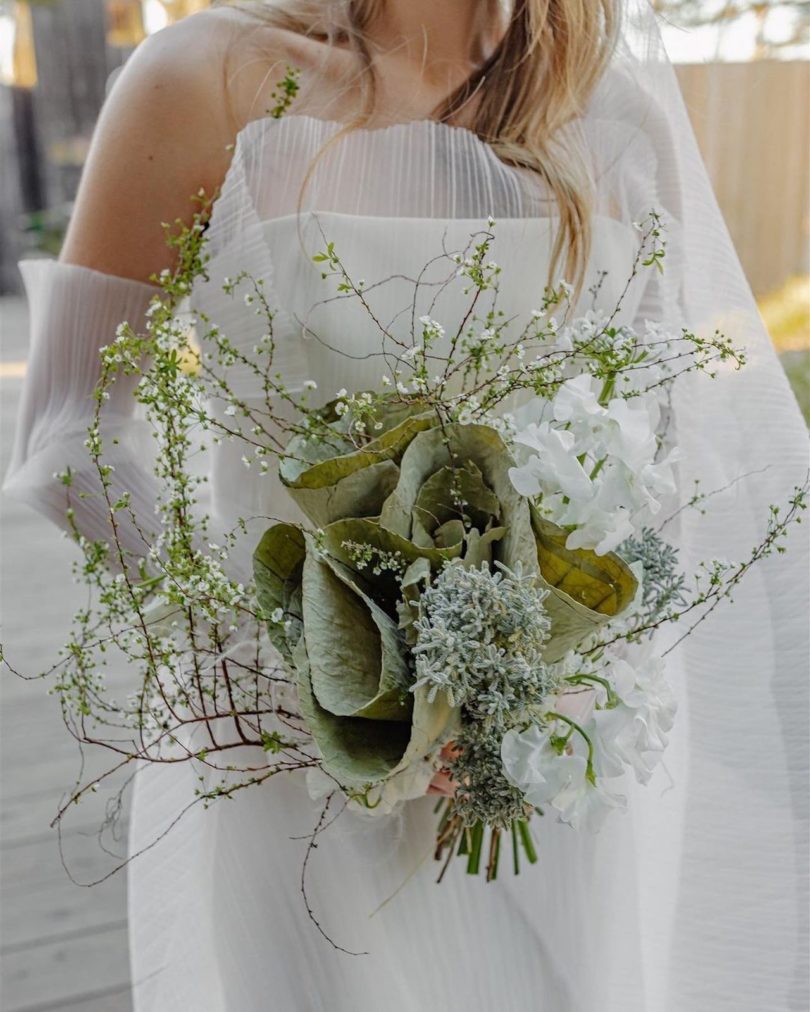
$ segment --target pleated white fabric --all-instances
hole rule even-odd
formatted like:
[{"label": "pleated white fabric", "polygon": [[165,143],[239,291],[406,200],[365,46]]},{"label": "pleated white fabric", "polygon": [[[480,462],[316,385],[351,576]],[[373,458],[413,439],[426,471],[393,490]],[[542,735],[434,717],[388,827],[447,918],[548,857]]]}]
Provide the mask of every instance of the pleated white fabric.
[{"label": "pleated white fabric", "polygon": [[[325,833],[310,864],[309,898],[325,929],[345,947],[369,954],[350,956],[330,949],[307,917],[300,891],[301,860],[319,811],[297,774],[237,794],[233,801],[191,811],[156,846],[150,846],[193,796],[196,772],[190,765],[143,768],[136,777],[130,850],[130,910],[134,1000],[138,1012],[192,1008],[213,1012],[501,1009],[507,1012],[644,1012],[802,1010],[808,1008],[808,545],[804,529],[795,529],[786,556],[762,562],[735,596],[667,659],[680,710],[665,763],[645,790],[628,781],[629,811],[589,838],[544,818],[538,825],[540,864],[487,886],[453,866],[441,886],[434,885],[432,800],[412,803],[398,820],[344,816]],[[338,136],[341,126],[295,114],[251,123],[242,131],[207,235],[210,280],[196,288],[191,301],[238,344],[254,345],[261,324],[242,302],[221,292],[222,279],[244,269],[264,279],[273,304],[281,368],[292,387],[314,378],[323,397],[379,383],[379,335],[352,302],[330,300],[310,255],[332,240],[355,278],[393,280],[374,291],[374,308],[393,326],[407,328],[408,278],[442,249],[459,249],[491,214],[496,220],[493,257],[503,268],[502,309],[524,316],[540,301],[555,220],[542,187],[527,173],[504,165],[469,131],[426,121]],[[667,529],[688,571],[704,558],[743,558],[762,537],[769,503],[783,501],[808,468],[806,429],[755,307],[703,169],[672,74],[642,4],[629,3],[624,43],[575,136],[589,159],[597,191],[590,279],[607,270],[595,304],[612,308],[629,271],[638,237],[632,223],[656,206],[670,225],[665,274],[637,278],[623,302],[622,320],[651,318],[705,332],[720,326],[749,352],[745,371],[684,380],[673,403],[684,497],[699,477],[704,491],[726,489],[705,502],[706,515],[685,511]],[[150,288],[67,265],[23,265],[32,310],[32,357],[8,489],[59,520],[65,490],[49,476],[67,463],[82,473],[80,437],[96,375],[96,353],[121,319],[138,320],[151,294]],[[212,512],[225,529],[244,516],[258,533],[265,517],[296,518],[276,479],[245,472],[236,446],[211,448]],[[121,385],[110,418],[122,435],[116,472],[151,518],[152,481],[135,444],[137,425]],[[106,529],[93,499],[83,499],[76,520],[91,537]],[[450,293],[431,315],[451,320],[459,305]],[[259,394],[237,370],[229,379],[247,398]],[[305,171],[325,144],[325,152],[302,193]],[[248,572],[250,539],[235,568]]]},{"label": "pleated white fabric", "polygon": [[[97,407],[94,395],[99,376],[99,349],[113,342],[118,325],[125,320],[142,329],[150,299],[161,290],[151,285],[112,276],[84,267],[45,259],[29,259],[19,263],[30,311],[30,344],[26,376],[13,449],[3,491],[28,503],[60,526],[67,527],[66,510],[69,505],[77,510],[80,530],[90,538],[109,538],[108,506],[99,492],[97,471],[84,444]],[[115,497],[130,490],[135,513],[146,525],[146,534],[153,519],[155,498],[154,481],[149,463],[153,451],[149,428],[136,418],[133,391],[138,377],[120,377],[112,386],[102,414],[106,463],[112,466],[110,494]],[[122,516],[121,540],[125,549],[137,555],[145,554],[143,535]],[[69,469],[73,476],[70,491],[55,476]]]}]

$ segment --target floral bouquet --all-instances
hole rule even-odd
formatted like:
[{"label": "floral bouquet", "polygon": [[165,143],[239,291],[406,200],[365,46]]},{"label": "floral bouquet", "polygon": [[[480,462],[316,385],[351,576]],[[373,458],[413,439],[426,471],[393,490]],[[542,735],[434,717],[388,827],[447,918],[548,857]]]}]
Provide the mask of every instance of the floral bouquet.
[{"label": "floral bouquet", "polygon": [[[286,487],[316,531],[282,523],[268,529],[254,555],[256,583],[271,639],[294,672],[302,711],[321,757],[320,777],[369,807],[389,811],[396,802],[424,795],[430,786],[448,796],[438,833],[438,851],[458,846],[477,870],[485,829],[492,828],[488,874],[495,876],[500,831],[507,831],[534,857],[527,826],[532,811],[549,802],[573,825],[597,826],[602,814],[621,800],[603,787],[602,776],[617,776],[629,762],[646,775],[665,744],[674,708],[658,673],[637,676],[625,662],[621,679],[612,675],[613,657],[594,663],[575,654],[576,647],[631,610],[640,585],[629,564],[615,553],[595,551],[610,535],[581,525],[569,534],[517,489],[538,480],[543,436],[533,427],[522,437],[536,452],[519,468],[502,433],[487,424],[441,423],[436,411],[417,401],[363,394],[329,404],[323,413],[330,435],[294,437],[281,471]],[[601,453],[592,436],[598,418],[611,416],[576,379],[562,386],[553,405],[558,414],[573,397],[580,401],[579,422],[591,415],[592,425],[580,435],[580,448]],[[648,462],[652,487],[670,483],[669,465]],[[602,458],[605,480],[621,464],[615,453]],[[362,441],[354,430],[358,421],[374,438]],[[655,453],[655,434],[648,432],[648,454]],[[597,718],[610,712],[612,729]]]},{"label": "floral bouquet", "polygon": [[[375,390],[338,391],[327,404],[312,405],[315,382],[291,389],[274,363],[278,347],[272,300],[249,271],[224,281],[226,294],[244,299],[266,327],[251,353],[198,313],[193,334],[177,307],[207,271],[203,223],[211,204],[205,202],[194,224],[169,239],[178,249],[177,268],[159,278],[165,294],[151,305],[145,335],[124,324],[105,351],[87,450],[110,524],[110,537],[93,541],[82,533],[73,473],[62,474],[75,536],[83,554],[76,575],[94,594],[54,672],[67,724],[79,742],[109,749],[115,758],[108,772],[76,787],[57,814],[57,821],[87,793],[136,762],[194,763],[200,786],[190,804],[208,805],[284,772],[302,771],[312,797],[325,800],[303,867],[335,797],[350,809],[386,814],[429,793],[437,797],[436,855],[443,875],[455,853],[465,858],[468,871],[496,878],[503,834],[510,836],[513,865],[537,860],[532,832],[538,815],[550,815],[581,831],[597,831],[609,811],[626,806],[620,781],[628,772],[647,784],[664,751],[676,712],[657,631],[680,623],[674,646],[728,597],[754,564],[775,551],[805,506],[806,486],[765,519],[762,539],[742,561],[710,560],[687,574],[663,531],[679,509],[696,507],[716,490],[678,500],[677,452],[669,422],[668,392],[684,373],[744,365],[744,356],[724,335],[671,334],[653,320],[640,331],[618,321],[624,294],[612,312],[572,313],[579,301],[565,281],[548,289],[525,321],[507,317],[499,307],[501,269],[490,256],[496,225],[491,219],[460,249],[435,256],[448,270],[438,293],[458,285],[469,302],[461,317],[441,321],[416,311],[421,281],[413,281],[412,325],[396,334],[380,326],[382,374]],[[301,520],[287,523],[247,516],[223,533],[204,509],[197,455],[226,440],[244,446],[244,466],[280,478]],[[105,456],[103,409],[109,387],[122,374],[139,378],[135,395],[157,440],[154,518],[137,514]],[[363,307],[376,326],[366,283],[354,280],[327,236],[314,259],[339,295]],[[643,270],[662,271],[666,243],[661,219],[653,210],[639,226],[639,244],[627,286]],[[101,656],[114,648],[124,654],[139,683],[124,702],[107,688]],[[230,561],[247,546],[253,554],[253,582],[246,582]],[[233,365],[263,394],[249,399],[229,379]]]}]

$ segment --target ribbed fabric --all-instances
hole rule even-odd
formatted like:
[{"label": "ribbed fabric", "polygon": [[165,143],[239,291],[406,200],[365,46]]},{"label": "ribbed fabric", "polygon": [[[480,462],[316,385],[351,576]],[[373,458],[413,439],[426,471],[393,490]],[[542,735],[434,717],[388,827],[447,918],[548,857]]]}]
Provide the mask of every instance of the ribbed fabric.
[{"label": "ribbed fabric", "polygon": [[[100,480],[84,443],[97,406],[93,395],[100,375],[99,349],[114,342],[118,325],[127,320],[136,331],[143,330],[145,312],[153,295],[160,290],[154,286],[51,259],[30,259],[19,262],[30,310],[30,350],[13,451],[3,491],[32,505],[57,524],[67,529],[66,509],[72,507],[79,532],[89,539],[109,539],[108,507],[103,498]],[[111,492],[114,498],[128,490],[138,522],[134,526],[125,510],[118,514],[123,549],[137,557],[146,553],[154,526],[155,484],[149,464],[153,446],[146,423],[135,418],[133,391],[138,378],[120,376],[110,389],[100,417],[104,463],[113,466]],[[54,475],[70,467],[74,481],[68,490]]]},{"label": "ribbed fabric", "polygon": [[[381,128],[346,131],[341,123],[292,113],[278,120],[270,117],[253,120],[240,131],[210,229],[209,253],[216,257],[235,237],[240,241],[251,220],[269,221],[305,210],[389,218],[478,219],[538,218],[555,214],[555,207],[546,185],[532,172],[504,164],[484,141],[469,130],[430,120],[412,121]],[[656,202],[656,157],[653,139],[642,123],[591,118],[574,123],[565,133],[565,142],[589,169],[594,185],[595,213],[627,223],[641,216]]]}]

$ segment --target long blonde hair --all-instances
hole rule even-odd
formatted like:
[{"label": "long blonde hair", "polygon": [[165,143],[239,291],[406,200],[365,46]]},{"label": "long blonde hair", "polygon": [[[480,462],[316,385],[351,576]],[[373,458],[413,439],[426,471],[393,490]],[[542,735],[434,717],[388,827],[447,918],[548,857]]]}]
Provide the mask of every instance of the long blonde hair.
[{"label": "long blonde hair", "polygon": [[[545,182],[555,202],[560,223],[552,251],[549,277],[552,281],[563,263],[565,276],[580,290],[591,247],[592,182],[580,152],[562,142],[560,128],[581,116],[612,55],[619,30],[619,0],[512,0],[504,33],[487,60],[433,112],[434,118],[448,122],[464,108],[472,109],[467,125],[506,162],[536,171]],[[362,68],[360,109],[346,129],[362,127],[374,115],[377,90],[375,70],[366,34],[387,0],[225,0],[228,6],[237,7],[271,25],[329,43],[338,43],[357,54]],[[501,0],[486,0],[489,16],[497,17]]]}]

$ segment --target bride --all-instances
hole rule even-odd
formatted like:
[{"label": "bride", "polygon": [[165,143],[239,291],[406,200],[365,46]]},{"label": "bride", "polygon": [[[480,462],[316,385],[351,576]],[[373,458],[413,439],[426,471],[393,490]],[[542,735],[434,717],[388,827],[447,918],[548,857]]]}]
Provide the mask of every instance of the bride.
[{"label": "bride", "polygon": [[[709,332],[719,326],[747,350],[749,365],[739,374],[689,378],[672,404],[685,490],[698,474],[716,494],[674,523],[685,570],[707,557],[742,557],[759,539],[769,503],[782,501],[806,468],[806,434],[714,201],[651,11],[638,0],[282,0],[217,6],[147,39],[127,63],[102,112],[60,260],[21,263],[32,314],[31,355],[7,490],[65,525],[64,488],[52,475],[70,465],[80,492],[95,481],[83,447],[99,356],[121,320],[142,325],[157,274],[173,265],[161,223],[193,218],[192,194],[219,191],[206,234],[210,277],[190,298],[237,343],[255,341],[251,311],[222,296],[222,279],[244,269],[264,278],[275,305],[285,380],[316,382],[326,400],[343,386],[361,390],[380,381],[363,352],[373,341],[367,322],[321,304],[311,258],[323,236],[335,241],[359,278],[412,275],[444,243],[459,244],[492,215],[508,313],[529,313],[547,282],[566,277],[599,306],[612,308],[631,269],[639,219],[656,207],[668,224],[665,272],[636,280],[622,305],[627,322],[649,319]],[[766,562],[742,585],[734,606],[721,609],[667,659],[680,711],[666,763],[621,816],[592,838],[542,819],[538,865],[488,885],[454,868],[440,887],[434,884],[432,798],[412,802],[397,819],[341,818],[313,856],[308,897],[320,923],[358,956],[330,948],[308,917],[300,892],[302,845],[318,811],[300,777],[276,778],[205,810],[198,806],[165,832],[193,796],[196,781],[187,764],[145,767],[136,774],[128,865],[133,997],[137,1012],[311,1012],[429,1012],[450,1009],[568,1012],[805,1009],[808,1001],[807,594],[806,541],[798,533],[780,567]],[[279,484],[257,483],[227,444],[211,451],[211,511],[225,527],[254,514],[296,517]],[[115,473],[145,517],[154,514],[152,479],[133,417],[132,386],[114,388],[107,425],[117,438]],[[77,525],[89,537],[102,537],[107,519],[93,498],[75,499]],[[271,115],[290,67],[298,72],[299,91],[282,117]],[[391,290],[389,316],[401,308]]]}]

